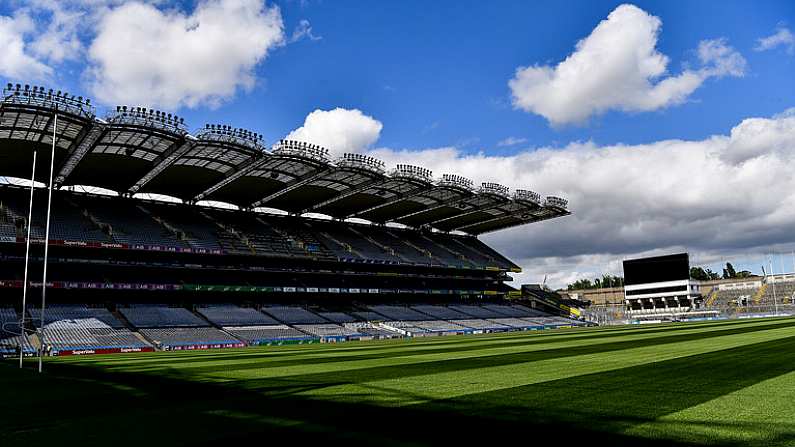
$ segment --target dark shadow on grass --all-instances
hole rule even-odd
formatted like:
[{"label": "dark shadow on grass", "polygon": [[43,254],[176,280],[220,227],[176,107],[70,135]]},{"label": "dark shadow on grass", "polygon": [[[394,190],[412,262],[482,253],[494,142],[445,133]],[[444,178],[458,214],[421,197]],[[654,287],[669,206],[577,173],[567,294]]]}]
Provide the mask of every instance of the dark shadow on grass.
[{"label": "dark shadow on grass", "polygon": [[[357,396],[346,396],[346,402],[306,398],[295,393],[329,386],[401,376],[375,368],[364,369],[363,376],[348,376],[346,372],[290,378],[224,383],[196,382],[191,370],[166,370],[142,374],[111,372],[101,366],[57,362],[47,363],[48,375],[38,376],[29,371],[21,374],[7,365],[0,368],[5,397],[0,403],[0,445],[42,444],[125,445],[215,445],[272,444],[277,442],[334,444],[344,442],[366,445],[413,444],[449,445],[498,444],[516,440],[524,444],[566,444],[586,442],[592,445],[697,445],[699,440],[655,440],[619,433],[625,429],[691,407],[754,384],[795,370],[795,336],[761,343],[628,368],[398,408],[389,408],[366,404],[367,396],[361,394],[361,402],[350,401]],[[441,372],[450,361],[467,370],[467,366],[454,360],[424,364],[425,373]],[[719,335],[750,333],[749,328],[736,328]],[[723,445],[748,445],[733,439],[717,439]],[[783,435],[777,443],[783,445],[795,441],[790,435]],[[761,326],[758,330],[792,326],[777,323]],[[496,366],[476,359],[466,359],[480,366]],[[388,368],[402,371],[408,364]],[[527,361],[525,356],[505,362]]]},{"label": "dark shadow on grass", "polygon": [[[665,333],[676,334],[680,332],[697,330],[703,326],[711,326],[713,330],[727,330],[737,326],[750,327],[761,324],[761,320],[745,320],[716,323],[689,323],[660,327],[656,326],[589,329],[583,330],[575,329],[565,332],[560,331],[528,332],[513,332],[496,335],[425,338],[417,342],[410,340],[398,340],[369,344],[373,342],[354,343],[355,346],[334,346],[332,351],[308,351],[301,348],[275,350],[264,348],[259,352],[239,351],[234,353],[200,352],[193,355],[186,355],[182,352],[174,356],[172,365],[183,365],[210,361],[214,362],[230,360],[252,359],[252,364],[261,367],[281,367],[305,364],[309,362],[314,364],[343,362],[373,359],[396,358],[412,355],[450,352],[454,346],[461,346],[453,350],[463,352],[493,348],[495,349],[543,344],[553,342],[565,342],[585,340],[596,340],[624,336],[645,336]],[[127,358],[123,363],[152,362],[152,356],[143,356],[139,359]],[[309,354],[314,356],[310,359],[294,359],[290,358]],[[266,359],[274,359],[265,364],[259,360]],[[387,350],[391,352],[376,352],[371,354],[367,352]],[[113,364],[105,366],[113,369]],[[240,364],[243,370],[246,364]],[[329,353],[329,357],[321,356]],[[129,365],[122,365],[123,369]]]},{"label": "dark shadow on grass", "polygon": [[[508,365],[603,353],[720,337],[729,335],[746,334],[778,328],[795,327],[795,319],[758,326],[736,327],[713,331],[689,333],[648,338],[626,340],[577,346],[571,346],[524,352],[516,352],[457,359],[450,359],[402,364],[398,367],[389,365],[349,370],[294,375],[281,379],[253,379],[236,382],[243,386],[258,389],[269,389],[283,393],[289,392],[292,385],[301,388],[309,384],[345,383],[350,384],[380,380],[395,379],[422,375]],[[189,368],[190,375],[198,375],[265,368],[336,363],[336,357],[278,361],[264,363],[255,361],[231,364],[223,364]],[[469,347],[464,346],[457,349],[452,347],[432,352],[422,350],[403,352],[394,357],[401,357],[413,355],[470,351]],[[383,360],[391,357],[387,352],[370,356],[356,356],[345,361],[372,359]],[[534,345],[536,342],[531,341],[524,344]],[[477,350],[488,349],[480,345]]]}]

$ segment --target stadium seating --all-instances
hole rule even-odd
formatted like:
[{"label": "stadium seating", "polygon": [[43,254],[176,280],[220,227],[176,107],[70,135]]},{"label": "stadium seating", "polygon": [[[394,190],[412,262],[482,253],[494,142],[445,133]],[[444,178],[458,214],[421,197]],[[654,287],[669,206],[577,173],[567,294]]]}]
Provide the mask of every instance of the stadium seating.
[{"label": "stadium seating", "polygon": [[133,305],[133,306],[119,309],[120,313],[135,327],[140,328],[186,327],[194,327],[207,326],[207,323],[186,309],[182,308],[170,307],[163,305],[159,306],[141,305]]},{"label": "stadium seating", "polygon": [[364,321],[380,321],[389,320],[386,317],[375,312],[371,311],[358,310],[350,313],[354,316]]},{"label": "stadium seating", "polygon": [[428,305],[416,305],[410,307],[413,309],[435,318],[437,319],[450,320],[471,318],[470,316],[452,308],[444,306]]},{"label": "stadium seating", "polygon": [[458,324],[446,321],[436,320],[427,320],[423,321],[412,321],[411,324],[424,330],[430,332],[463,332],[468,329]]},{"label": "stadium seating", "polygon": [[31,354],[35,352],[35,350],[26,334],[21,334],[19,327],[19,316],[13,308],[0,307],[0,356],[4,356],[18,354],[18,348],[21,344],[24,353]]},{"label": "stadium seating", "polygon": [[490,309],[478,306],[470,305],[451,305],[450,308],[472,317],[483,319],[500,318],[505,316],[505,315],[494,311]]},{"label": "stadium seating", "polygon": [[144,348],[152,346],[136,337],[131,331],[124,329],[114,329],[100,324],[95,326],[85,321],[75,324],[61,322],[46,326],[42,332],[44,343],[48,350],[55,353],[65,350],[87,350]]},{"label": "stadium seating", "polygon": [[193,207],[187,206],[145,204],[140,207],[146,209],[153,218],[160,221],[162,225],[170,227],[178,231],[177,235],[181,240],[192,248],[211,250],[221,250],[222,248],[217,236],[217,232],[210,221],[205,218]]},{"label": "stadium seating", "polygon": [[481,319],[462,319],[458,320],[450,320],[450,322],[469,328],[477,330],[481,330],[498,331],[510,329],[511,327],[506,325],[487,320]]},{"label": "stadium seating", "polygon": [[[102,323],[104,327],[120,329],[125,327],[124,324],[103,307],[89,307],[85,305],[77,304],[71,304],[67,305],[59,304],[56,304],[45,307],[44,322],[46,326],[56,323],[73,321],[78,322],[85,320],[95,320]],[[40,317],[41,313],[40,308],[29,307],[28,310],[31,322],[36,326],[40,325],[41,320]]]},{"label": "stadium seating", "polygon": [[241,341],[221,330],[215,328],[199,327],[173,327],[169,328],[155,328],[141,329],[140,333],[161,349],[170,349],[186,347],[219,347],[238,346],[242,345]]},{"label": "stadium seating", "polygon": [[390,320],[396,320],[415,321],[427,319],[427,316],[408,307],[388,305],[374,305],[369,307],[370,310],[385,317]]},{"label": "stadium seating", "polygon": [[528,317],[538,315],[538,313],[529,308],[523,306],[513,305],[492,305],[482,305],[483,308],[505,316],[521,318],[522,317]]},{"label": "stadium seating", "polygon": [[300,307],[290,306],[270,306],[262,308],[262,311],[282,322],[289,324],[321,324],[328,323],[328,321],[322,317],[312,312]]},{"label": "stadium seating", "polygon": [[195,310],[213,324],[220,326],[251,326],[281,324],[274,319],[252,308],[244,308],[233,305],[213,305],[200,307]]},{"label": "stadium seating", "polygon": [[507,326],[518,329],[537,328],[542,328],[545,326],[542,324],[531,320],[527,320],[519,318],[495,318],[490,320],[491,322]]},{"label": "stadium seating", "polygon": [[224,331],[247,343],[252,345],[263,344],[282,341],[303,341],[312,339],[314,337],[286,325],[265,325],[263,326],[225,327]]},{"label": "stadium seating", "polygon": [[180,240],[176,234],[157,221],[145,208],[133,201],[109,197],[75,196],[72,197],[78,206],[84,209],[88,218],[100,225],[105,225],[112,239],[117,242],[134,245],[155,246],[189,248],[189,245]]},{"label": "stadium seating", "polygon": [[318,315],[325,319],[334,323],[340,324],[354,322],[358,320],[352,316],[342,312],[317,312]]},{"label": "stadium seating", "polygon": [[354,323],[347,323],[343,325],[353,330],[354,330],[362,335],[378,339],[389,339],[402,337],[402,334],[393,330],[388,329],[379,325],[367,322],[358,322]]},{"label": "stadium seating", "polygon": [[336,324],[315,324],[311,325],[294,325],[295,328],[303,332],[323,338],[331,338],[360,337],[362,334],[348,327]]}]

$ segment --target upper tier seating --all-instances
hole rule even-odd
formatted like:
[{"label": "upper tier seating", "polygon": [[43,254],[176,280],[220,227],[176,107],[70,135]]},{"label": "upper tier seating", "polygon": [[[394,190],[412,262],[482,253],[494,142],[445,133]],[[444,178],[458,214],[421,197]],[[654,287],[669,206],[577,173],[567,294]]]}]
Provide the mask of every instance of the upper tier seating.
[{"label": "upper tier seating", "polygon": [[[487,267],[510,269],[516,266],[476,238],[414,230],[282,216],[240,211],[230,211],[190,205],[162,203],[125,198],[56,191],[54,195],[51,234],[52,239],[61,240],[128,244],[134,247],[163,247],[185,249],[200,249],[238,254],[254,254],[263,256],[302,257],[370,263],[409,264],[444,267],[450,266],[483,269]],[[0,188],[0,236],[11,239],[24,234],[24,223],[27,219],[28,197],[24,189]],[[30,231],[34,238],[44,238],[45,206],[36,206]],[[36,192],[35,203],[46,203],[46,190]]]},{"label": "upper tier seating", "polygon": [[308,224],[315,232],[323,237],[325,244],[341,258],[355,258],[379,261],[387,263],[396,263],[401,260],[381,247],[369,241],[358,232],[346,224],[340,224],[332,222],[313,222]]},{"label": "upper tier seating", "polygon": [[321,324],[328,323],[328,321],[322,317],[312,312],[300,307],[288,306],[272,306],[270,307],[265,307],[261,310],[265,312],[280,321],[289,324]]},{"label": "upper tier seating", "polygon": [[161,348],[169,348],[191,346],[226,345],[236,345],[241,344],[240,340],[216,328],[176,327],[171,328],[164,328],[142,329],[140,332],[148,339]]},{"label": "upper tier seating", "polygon": [[195,310],[202,315],[209,321],[214,324],[220,326],[254,326],[261,325],[280,324],[279,322],[267,315],[252,308],[244,308],[233,305],[211,305],[204,307],[199,307]]},{"label": "upper tier seating", "polygon": [[226,327],[223,330],[246,342],[253,345],[267,343],[276,341],[297,340],[306,340],[314,338],[314,337],[286,325],[268,325],[264,326]]},{"label": "upper tier seating", "polygon": [[384,305],[374,305],[368,307],[373,311],[391,320],[396,320],[413,321],[426,320],[427,316],[408,307]]},{"label": "upper tier seating", "polygon": [[163,306],[136,305],[128,308],[120,308],[119,310],[132,325],[138,328],[179,327],[194,327],[207,326],[206,322],[186,309]]},{"label": "upper tier seating", "polygon": [[183,242],[194,248],[210,250],[221,250],[222,248],[218,240],[217,233],[213,227],[212,223],[199,214],[193,207],[187,206],[145,204],[141,207],[148,210],[155,219],[160,219],[163,223],[171,226],[175,229],[183,232],[182,237]]},{"label": "upper tier seating", "polygon": [[107,198],[84,196],[79,198],[73,197],[77,205],[86,209],[90,216],[92,216],[99,222],[110,226],[110,235],[114,241],[134,245],[175,247],[182,248],[189,248],[189,245],[178,239],[177,235],[155,220],[153,216],[146,211],[139,202],[131,200],[123,200],[116,198]]}]

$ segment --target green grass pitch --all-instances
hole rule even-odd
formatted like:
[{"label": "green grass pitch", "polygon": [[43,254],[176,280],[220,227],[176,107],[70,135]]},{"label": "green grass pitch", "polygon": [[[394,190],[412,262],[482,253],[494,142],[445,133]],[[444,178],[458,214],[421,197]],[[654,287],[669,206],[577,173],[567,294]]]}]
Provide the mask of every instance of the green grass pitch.
[{"label": "green grass pitch", "polygon": [[795,318],[548,331],[390,341],[186,352],[156,353],[46,359],[44,375],[35,374],[31,360],[21,372],[11,360],[0,363],[0,445],[138,445],[275,445],[280,442],[364,445],[516,445],[571,445],[576,442],[617,445],[795,445]]}]

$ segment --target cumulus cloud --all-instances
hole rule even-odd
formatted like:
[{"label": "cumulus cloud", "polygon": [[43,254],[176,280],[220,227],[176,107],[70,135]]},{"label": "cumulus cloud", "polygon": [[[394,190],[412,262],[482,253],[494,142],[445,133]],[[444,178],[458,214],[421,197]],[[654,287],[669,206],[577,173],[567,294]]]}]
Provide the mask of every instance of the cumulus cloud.
[{"label": "cumulus cloud", "polygon": [[569,199],[573,216],[484,235],[483,239],[524,267],[524,281],[541,281],[547,273],[551,285],[565,285],[566,281],[583,275],[592,276],[602,273],[621,274],[619,261],[624,257],[686,249],[702,261],[763,252],[773,245],[795,243],[795,172],[791,168],[795,160],[795,113],[783,113],[771,118],[747,118],[725,134],[694,141],[668,140],[645,144],[600,146],[589,142],[525,151],[509,156],[465,153],[454,147],[413,150],[376,149],[369,152],[391,165],[407,162],[428,167],[437,175],[448,172],[460,174],[478,181],[494,181],[513,188],[529,188],[545,195],[559,195]]},{"label": "cumulus cloud", "polygon": [[270,51],[284,42],[283,22],[278,7],[268,6],[261,0],[204,0],[189,14],[176,10],[162,10],[150,4],[133,1],[111,9],[101,17],[97,26],[96,36],[88,49],[88,56],[91,66],[87,73],[91,92],[100,100],[107,103],[128,103],[169,108],[205,105],[216,106],[233,96],[238,89],[251,89],[255,83],[254,67],[266,58]]},{"label": "cumulus cloud", "polygon": [[381,122],[355,109],[334,108],[336,109],[326,111],[318,109],[308,114],[302,126],[292,131],[286,138],[308,142],[328,148],[335,156],[345,152],[361,152],[369,147],[378,140],[383,126]]},{"label": "cumulus cloud", "polygon": [[43,80],[49,78],[53,72],[52,68],[42,61],[38,59],[30,46],[30,35],[35,29],[35,23],[27,14],[19,13],[14,16],[0,16],[0,56],[0,75],[13,79],[20,79]]},{"label": "cumulus cloud", "polygon": [[787,27],[780,26],[775,33],[769,36],[757,39],[757,46],[753,49],[756,51],[765,51],[774,49],[780,47],[784,47],[787,53],[791,55],[795,53],[795,36]]},{"label": "cumulus cloud", "polygon": [[701,68],[696,70],[687,69],[676,75],[666,76],[669,58],[655,49],[662,22],[658,17],[653,16],[633,5],[624,4],[618,7],[585,38],[578,42],[574,52],[556,66],[538,65],[518,68],[514,77],[509,82],[514,108],[544,116],[553,125],[583,122],[590,117],[611,110],[634,111],[650,111],[681,103],[710,77],[743,76],[746,60],[722,39],[702,41],[697,49]]}]

